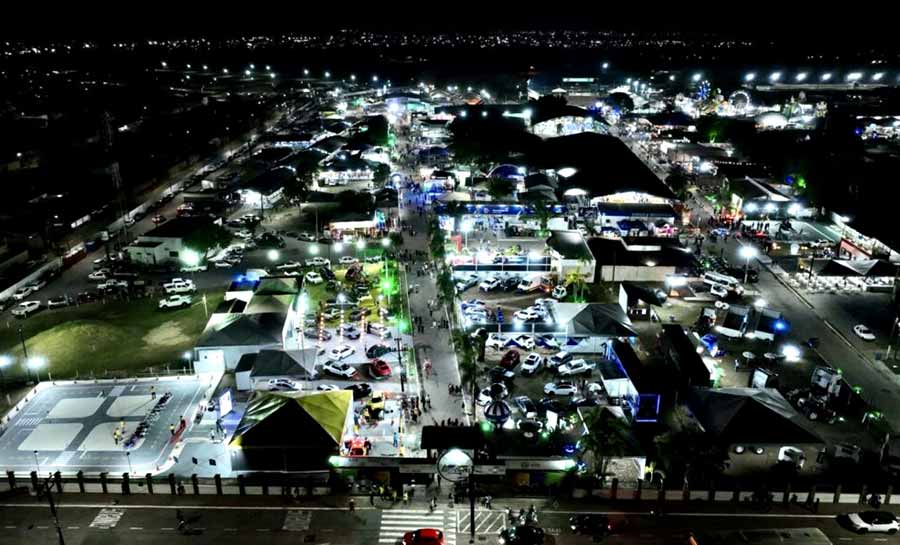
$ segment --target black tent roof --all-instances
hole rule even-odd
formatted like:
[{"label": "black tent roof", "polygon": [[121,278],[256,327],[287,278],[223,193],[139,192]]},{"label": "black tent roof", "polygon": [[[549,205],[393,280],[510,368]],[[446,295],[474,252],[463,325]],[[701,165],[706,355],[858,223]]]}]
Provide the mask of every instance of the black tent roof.
[{"label": "black tent roof", "polygon": [[823,443],[824,441],[819,435],[808,427],[808,422],[804,416],[797,412],[777,390],[769,388],[758,389],[752,388],[728,388],[724,389],[697,389],[692,391],[688,399],[688,405],[705,430],[715,435],[726,444],[744,443],[753,444],[798,444]]},{"label": "black tent roof", "polygon": [[842,260],[832,259],[826,263],[824,267],[817,273],[820,276],[842,276],[851,277],[855,276],[872,277],[882,277],[895,276],[897,273],[897,266],[887,261],[875,259],[867,260]]}]

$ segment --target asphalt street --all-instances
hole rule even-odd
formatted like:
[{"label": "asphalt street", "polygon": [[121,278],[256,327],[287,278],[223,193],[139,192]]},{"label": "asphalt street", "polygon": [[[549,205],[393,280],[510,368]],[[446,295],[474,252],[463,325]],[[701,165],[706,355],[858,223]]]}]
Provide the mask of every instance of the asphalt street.
[{"label": "asphalt street", "polygon": [[[132,498],[119,504],[104,502],[75,505],[63,498],[58,511],[60,526],[67,544],[163,543],[169,540],[188,540],[192,543],[241,544],[247,543],[384,544],[396,543],[405,531],[426,527],[444,530],[447,545],[468,541],[471,526],[467,506],[448,507],[441,504],[433,514],[423,505],[396,506],[390,509],[372,508],[364,498],[357,498],[358,508],[353,512],[342,506],[277,505],[273,500],[253,500],[257,505],[214,504],[198,505],[182,501],[163,504]],[[648,508],[632,510],[538,510],[538,522],[548,536],[546,544],[590,543],[592,538],[573,534],[568,525],[568,518],[575,513],[604,512],[619,530],[603,542],[617,544],[664,544],[687,543],[689,534],[702,531],[779,528],[820,528],[834,543],[877,544],[895,540],[891,536],[875,535],[859,536],[842,527],[833,513],[814,514],[794,508],[793,512],[741,513],[728,506],[709,505],[702,509],[685,512],[673,509],[662,516],[653,516]],[[0,505],[0,543],[55,543],[56,527],[46,504],[25,499]],[[496,543],[506,517],[501,500],[495,500],[494,510],[476,509],[476,543]],[[193,536],[184,536],[177,529],[179,513],[193,531]]]}]

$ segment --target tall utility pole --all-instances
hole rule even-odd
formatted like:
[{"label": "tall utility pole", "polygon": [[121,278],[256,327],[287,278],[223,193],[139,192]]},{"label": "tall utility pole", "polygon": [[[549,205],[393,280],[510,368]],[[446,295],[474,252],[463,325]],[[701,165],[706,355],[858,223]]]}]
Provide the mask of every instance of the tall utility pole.
[{"label": "tall utility pole", "polygon": [[40,499],[42,495],[46,495],[57,532],[59,545],[65,545],[65,543],[55,504],[53,497],[52,488],[53,481],[51,479],[47,479],[37,491],[38,497]]},{"label": "tall utility pole", "polygon": [[114,187],[116,203],[117,218],[122,222],[122,227],[118,232],[117,238],[120,248],[127,244],[128,240],[128,226],[125,220],[125,196],[122,189],[122,183],[119,166],[116,157],[113,144],[114,140],[114,133],[111,115],[108,111],[103,111],[104,146],[104,150],[108,158],[111,162],[108,168]]}]

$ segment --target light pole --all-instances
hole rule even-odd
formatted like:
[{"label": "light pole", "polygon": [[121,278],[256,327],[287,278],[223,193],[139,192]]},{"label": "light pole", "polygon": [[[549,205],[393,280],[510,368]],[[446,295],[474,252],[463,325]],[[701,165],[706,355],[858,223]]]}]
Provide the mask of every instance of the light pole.
[{"label": "light pole", "polygon": [[22,325],[17,326],[17,331],[22,348],[26,361],[28,358],[28,354],[26,345],[23,333],[23,329]]},{"label": "light pole", "polygon": [[130,451],[126,450],[125,453],[126,458],[128,463],[129,471],[129,475],[134,474],[133,468],[130,459]]},{"label": "light pole", "polygon": [[0,394],[5,390],[5,377],[3,371],[4,368],[12,364],[12,358],[7,355],[0,355]]},{"label": "light pole", "polygon": [[740,250],[740,255],[745,258],[745,262],[744,275],[743,283],[746,284],[748,280],[749,264],[750,260],[757,256],[757,251],[755,247],[747,245],[743,245]]},{"label": "light pole", "polygon": [[38,450],[34,450],[33,453],[36,465],[36,471],[37,475],[40,475],[40,468],[38,456]]},{"label": "light pole", "polygon": [[46,364],[46,360],[42,357],[36,356],[28,359],[26,364],[27,368],[33,370],[36,378],[36,382],[40,382],[39,373],[40,368]]}]

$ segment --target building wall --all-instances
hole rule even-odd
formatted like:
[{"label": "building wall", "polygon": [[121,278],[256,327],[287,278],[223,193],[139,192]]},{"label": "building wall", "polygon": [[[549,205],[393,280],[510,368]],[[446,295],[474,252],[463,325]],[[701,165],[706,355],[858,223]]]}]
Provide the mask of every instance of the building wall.
[{"label": "building wall", "polygon": [[129,256],[133,261],[147,265],[161,264],[178,261],[180,257],[183,247],[182,238],[151,237],[141,236],[138,241],[155,242],[161,242],[160,245],[152,248],[148,247],[130,246],[126,248]]}]

